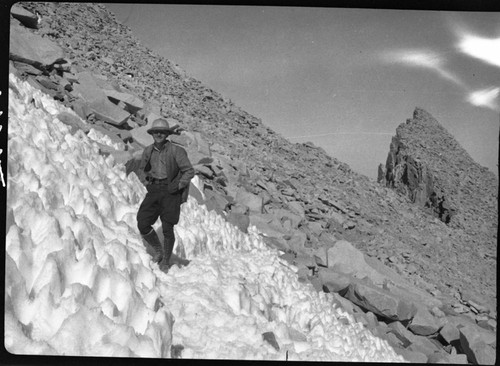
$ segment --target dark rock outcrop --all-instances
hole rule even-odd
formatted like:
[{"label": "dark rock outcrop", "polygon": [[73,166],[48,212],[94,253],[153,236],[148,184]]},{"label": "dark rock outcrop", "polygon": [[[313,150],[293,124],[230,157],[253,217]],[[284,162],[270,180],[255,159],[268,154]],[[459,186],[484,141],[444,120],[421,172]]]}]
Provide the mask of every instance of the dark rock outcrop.
[{"label": "dark rock outcrop", "polygon": [[422,207],[427,208],[444,222],[454,227],[461,227],[467,229],[471,227],[481,227],[485,229],[493,229],[495,222],[492,222],[496,214],[497,186],[496,179],[492,172],[476,163],[469,155],[443,127],[427,112],[420,108],[416,108],[412,119],[408,119],[405,124],[399,125],[392,140],[385,168],[385,181],[386,185],[409,197],[411,201]]}]

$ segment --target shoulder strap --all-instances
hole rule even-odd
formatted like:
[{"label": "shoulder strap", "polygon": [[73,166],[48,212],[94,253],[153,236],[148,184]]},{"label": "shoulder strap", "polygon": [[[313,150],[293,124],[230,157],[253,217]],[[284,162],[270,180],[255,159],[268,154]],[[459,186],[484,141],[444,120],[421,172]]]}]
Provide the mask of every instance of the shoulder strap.
[{"label": "shoulder strap", "polygon": [[154,145],[150,145],[145,148],[145,160],[144,171],[147,172],[151,169],[150,161]]}]

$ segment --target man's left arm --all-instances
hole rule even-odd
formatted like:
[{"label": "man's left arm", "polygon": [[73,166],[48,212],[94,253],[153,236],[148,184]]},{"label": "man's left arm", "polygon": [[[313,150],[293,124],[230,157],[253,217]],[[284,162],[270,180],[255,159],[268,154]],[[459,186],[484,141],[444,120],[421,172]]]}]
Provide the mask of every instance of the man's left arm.
[{"label": "man's left arm", "polygon": [[186,151],[182,148],[176,149],[175,159],[179,168],[181,175],[178,188],[181,190],[188,186],[190,182],[190,180],[194,177],[195,173],[194,169],[191,164],[189,160]]}]

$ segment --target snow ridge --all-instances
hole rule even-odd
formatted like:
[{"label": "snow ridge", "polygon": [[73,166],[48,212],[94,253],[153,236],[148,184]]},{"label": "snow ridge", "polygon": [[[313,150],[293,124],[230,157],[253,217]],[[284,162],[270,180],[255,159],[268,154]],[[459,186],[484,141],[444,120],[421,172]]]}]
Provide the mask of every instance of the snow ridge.
[{"label": "snow ridge", "polygon": [[[174,252],[192,261],[184,268],[174,267],[165,275],[146,252],[136,226],[135,215],[146,190],[134,174],[126,176],[124,165],[114,163],[113,156],[103,157],[96,142],[117,148],[111,140],[97,131],[70,133],[70,128],[56,118],[60,112],[75,113],[11,74],[9,78],[9,115],[5,319],[5,348],[14,354],[76,355],[118,357],[171,357],[171,345],[182,345],[183,358],[206,358],[400,362],[404,361],[385,341],[375,337],[349,314],[332,302],[332,297],[298,281],[296,268],[281,260],[277,251],[266,246],[253,226],[246,235],[192,198],[182,206],[180,223],[175,228],[177,240]],[[277,350],[262,338],[263,332],[273,332],[279,345]]]}]

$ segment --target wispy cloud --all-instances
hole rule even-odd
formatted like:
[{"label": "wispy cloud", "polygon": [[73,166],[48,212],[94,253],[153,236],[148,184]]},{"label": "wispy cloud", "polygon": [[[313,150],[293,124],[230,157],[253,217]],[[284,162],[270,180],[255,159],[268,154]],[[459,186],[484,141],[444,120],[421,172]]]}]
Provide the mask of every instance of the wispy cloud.
[{"label": "wispy cloud", "polygon": [[492,39],[482,38],[477,36],[471,35],[464,35],[458,45],[459,49],[464,53],[468,55],[486,62],[495,66],[500,67],[500,38]]},{"label": "wispy cloud", "polygon": [[[499,102],[500,88],[496,87],[491,87],[479,90],[473,90],[462,81],[459,76],[448,70],[446,66],[446,60],[439,54],[431,50],[423,49],[401,49],[386,52],[382,57],[385,62],[429,69],[436,73],[445,79],[452,82],[456,85],[462,87],[466,94],[465,100],[469,103],[475,106],[491,109],[495,111],[499,111]],[[483,38],[473,36],[462,32],[460,44],[460,49],[465,53],[469,55],[483,60],[495,65],[500,65],[500,40],[487,40]]]},{"label": "wispy cloud", "polygon": [[446,61],[441,55],[431,50],[425,49],[403,49],[401,50],[387,51],[382,57],[385,62],[400,64],[416,67],[426,68],[436,72],[439,76],[460,86],[464,86],[464,84],[458,76],[446,69],[445,65]]},{"label": "wispy cloud", "polygon": [[491,87],[481,90],[475,91],[470,93],[467,99],[470,103],[476,106],[485,107],[489,108],[493,110],[498,111],[499,109],[499,105],[498,98],[500,94],[500,87]]},{"label": "wispy cloud", "polygon": [[[460,52],[475,59],[477,59],[494,66],[500,67],[500,37],[495,38],[491,38],[480,36],[469,30],[465,24],[455,19],[450,24],[457,38],[455,48]],[[468,102],[476,106],[488,108],[499,112],[499,101],[500,89],[497,85],[479,90],[468,90],[468,95],[466,99]]]},{"label": "wispy cloud", "polygon": [[500,34],[497,34],[496,37],[487,37],[481,36],[474,32],[468,29],[464,23],[455,19],[450,22],[452,28],[458,40],[455,46],[458,51],[462,53],[485,62],[492,65],[500,67]]}]

